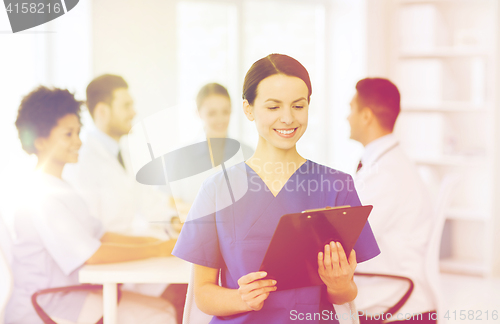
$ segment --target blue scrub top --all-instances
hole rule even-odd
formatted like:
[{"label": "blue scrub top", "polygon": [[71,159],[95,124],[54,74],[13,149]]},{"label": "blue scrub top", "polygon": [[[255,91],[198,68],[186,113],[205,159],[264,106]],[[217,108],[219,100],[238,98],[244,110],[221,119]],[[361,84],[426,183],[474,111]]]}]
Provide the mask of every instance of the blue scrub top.
[{"label": "blue scrub top", "polygon": [[[296,170],[275,198],[256,172],[245,163],[240,163],[227,169],[228,179],[241,179],[241,174],[246,172],[248,189],[240,199],[226,207],[217,209],[220,197],[227,196],[227,185],[225,177],[222,172],[208,178],[201,188],[190,211],[172,254],[189,262],[212,268],[221,269],[221,286],[233,289],[239,288],[237,282],[239,278],[249,273],[258,271],[281,215],[300,212],[307,209],[322,208],[326,206],[361,205],[351,176],[308,160]],[[210,323],[296,323],[298,313],[307,314],[322,314],[319,306],[322,286],[314,286],[270,293],[261,310],[223,317],[214,317]],[[362,262],[377,256],[380,252],[368,222],[367,222],[354,248],[356,252],[357,262]],[[319,321],[312,320],[307,323],[318,323]],[[210,209],[216,211],[207,214]],[[322,318],[318,315],[316,319]]]}]

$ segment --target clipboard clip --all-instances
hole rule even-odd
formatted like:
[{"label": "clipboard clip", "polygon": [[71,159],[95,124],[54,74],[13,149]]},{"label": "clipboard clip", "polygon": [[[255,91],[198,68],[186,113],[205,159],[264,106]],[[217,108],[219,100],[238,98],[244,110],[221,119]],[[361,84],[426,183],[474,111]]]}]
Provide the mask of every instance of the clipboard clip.
[{"label": "clipboard clip", "polygon": [[303,213],[307,213],[320,211],[329,210],[345,208],[352,207],[349,205],[346,205],[342,206],[337,206],[333,207],[329,206],[323,207],[325,208],[309,209],[301,212]]}]

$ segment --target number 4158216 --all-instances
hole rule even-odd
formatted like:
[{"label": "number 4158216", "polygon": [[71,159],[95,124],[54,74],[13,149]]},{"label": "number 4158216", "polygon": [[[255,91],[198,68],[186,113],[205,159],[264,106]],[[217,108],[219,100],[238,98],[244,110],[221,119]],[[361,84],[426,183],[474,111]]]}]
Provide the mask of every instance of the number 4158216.
[{"label": "number 4158216", "polygon": [[60,3],[49,4],[39,3],[17,3],[15,4],[9,3],[6,9],[9,14],[14,12],[15,13],[56,13],[56,14],[61,12],[61,7]]},{"label": "number 4158216", "polygon": [[498,320],[498,311],[496,310],[491,311],[485,310],[487,311],[477,310],[461,310],[459,311],[455,310],[451,312],[448,310],[443,317],[449,320],[451,319],[454,320],[487,320],[491,319],[494,320]]}]

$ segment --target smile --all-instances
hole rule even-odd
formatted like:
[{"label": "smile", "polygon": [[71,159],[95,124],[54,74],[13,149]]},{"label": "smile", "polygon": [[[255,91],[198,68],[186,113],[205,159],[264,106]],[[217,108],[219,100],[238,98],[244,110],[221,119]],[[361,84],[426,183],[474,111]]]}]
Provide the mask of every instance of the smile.
[{"label": "smile", "polygon": [[274,129],[277,134],[282,137],[288,138],[293,137],[296,132],[296,130],[299,128],[294,128],[292,129]]}]

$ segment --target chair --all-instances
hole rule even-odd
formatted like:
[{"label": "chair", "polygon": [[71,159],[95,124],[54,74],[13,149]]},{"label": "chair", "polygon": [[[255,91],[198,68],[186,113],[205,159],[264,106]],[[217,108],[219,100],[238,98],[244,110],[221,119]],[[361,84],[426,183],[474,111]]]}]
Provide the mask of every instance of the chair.
[{"label": "chair", "polygon": [[[355,272],[354,276],[363,277],[372,277],[385,278],[395,280],[404,281],[408,282],[408,288],[404,294],[394,305],[387,309],[384,313],[387,314],[393,314],[397,313],[410,297],[414,289],[414,285],[413,281],[409,278],[401,276],[373,273],[367,273]],[[380,323],[384,323],[383,319]]]},{"label": "chair", "polygon": [[[12,293],[13,289],[13,276],[11,268],[12,260],[12,243],[11,236],[5,224],[1,215],[0,216],[0,278],[2,278],[0,281],[0,324],[4,324],[5,318],[5,309]],[[76,286],[62,287],[46,289],[36,292],[32,297],[32,303],[37,313],[44,323],[49,324],[62,324],[62,320],[57,320],[57,323],[49,316],[45,312],[37,303],[37,298],[39,295],[62,292],[79,291],[89,291],[102,290],[102,286],[98,285],[80,285]],[[102,324],[102,317],[97,323]],[[64,321],[64,323],[71,323],[68,321]],[[118,296],[120,299],[120,290]]]},{"label": "chair", "polygon": [[[191,268],[191,272],[188,287],[185,304],[183,315],[183,324],[208,324],[212,318],[212,316],[206,314],[201,311],[197,306],[194,300],[194,293],[193,289],[194,277],[194,266],[192,263]],[[354,301],[341,305],[333,305],[336,313],[339,317],[339,324],[359,324],[359,320],[357,317],[357,312]],[[351,314],[355,314],[354,320],[352,319]]]},{"label": "chair", "polygon": [[[432,293],[432,297],[436,308],[435,310],[438,315],[441,314],[442,306],[442,300],[440,287],[439,264],[439,257],[441,238],[446,218],[446,210],[449,205],[452,192],[456,183],[458,182],[459,176],[455,174],[448,174],[442,179],[436,201],[433,208],[435,219],[433,230],[430,235],[424,262],[425,275]],[[373,273],[354,273],[358,276],[383,277],[401,280],[407,280],[409,283],[409,288],[403,297],[393,306],[385,313],[393,313],[400,309],[409,298],[413,289],[413,283],[411,279],[404,277],[385,275]],[[438,323],[446,323],[445,319],[438,318]]]},{"label": "chair", "polygon": [[5,224],[1,215],[0,216],[0,278],[3,278],[0,281],[0,324],[4,324],[5,309],[13,290],[13,278],[11,270],[12,255],[11,254],[11,246],[12,244],[10,235]]},{"label": "chair", "polygon": [[[425,263],[426,276],[430,287],[432,291],[437,313],[439,315],[443,309],[441,292],[440,288],[439,261],[439,256],[441,239],[446,218],[446,212],[451,200],[451,195],[456,185],[460,178],[458,174],[447,174],[442,180],[438,194],[438,197],[434,209],[436,219],[434,229],[431,235],[428,246]],[[443,318],[439,318],[440,323],[444,323],[447,321]]]},{"label": "chair", "polygon": [[[102,285],[84,284],[80,285],[70,286],[51,288],[41,290],[34,293],[31,298],[32,304],[36,312],[42,321],[46,324],[64,324],[60,322],[64,322],[66,324],[77,324],[66,320],[56,319],[56,320],[48,315],[42,308],[38,303],[37,298],[41,295],[59,293],[65,293],[77,291],[97,291],[102,290]],[[103,324],[103,316],[95,323],[98,324]],[[118,303],[121,298],[121,292],[118,287]]]}]

